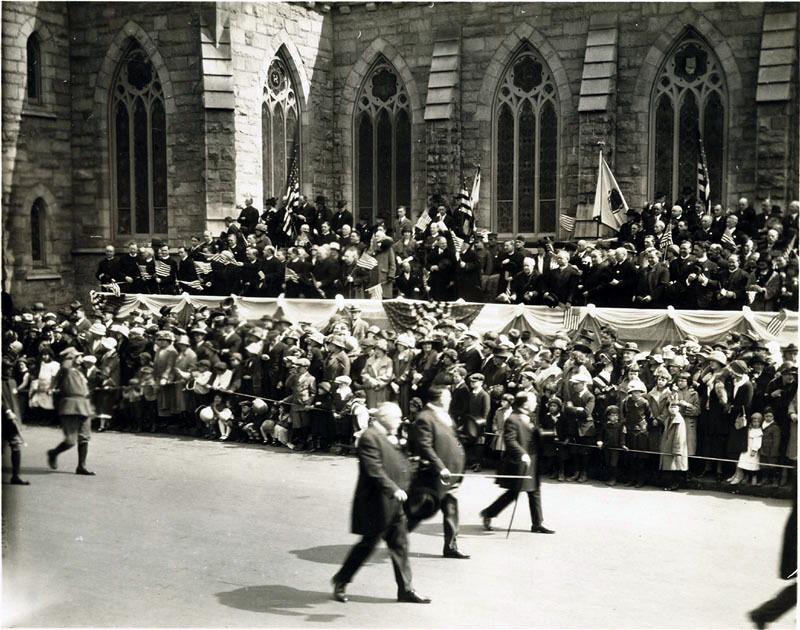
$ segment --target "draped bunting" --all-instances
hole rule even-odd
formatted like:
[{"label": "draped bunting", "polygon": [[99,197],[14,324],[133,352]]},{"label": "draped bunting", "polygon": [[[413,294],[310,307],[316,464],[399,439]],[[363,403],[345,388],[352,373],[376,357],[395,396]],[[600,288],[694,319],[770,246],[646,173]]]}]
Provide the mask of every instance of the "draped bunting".
[{"label": "draped bunting", "polygon": [[[343,300],[340,295],[334,300],[314,300],[275,298],[246,298],[230,296],[243,319],[257,320],[266,315],[273,316],[279,309],[291,322],[307,321],[316,327],[323,328],[334,314],[343,312],[347,304],[361,306],[363,320],[383,328],[399,328],[398,333],[409,323],[411,315],[432,309],[466,324],[479,333],[517,328],[521,331],[527,329],[546,342],[552,341],[557,332],[564,330],[564,310],[538,306],[454,302],[437,304],[408,300]],[[788,311],[785,327],[775,336],[766,329],[777,313],[771,312],[755,312],[746,307],[739,311],[711,311],[697,310],[602,308],[589,305],[579,308],[578,330],[596,330],[599,325],[607,325],[614,329],[621,341],[635,341],[645,350],[667,344],[679,343],[688,335],[694,335],[700,343],[708,344],[723,340],[730,331],[748,332],[765,341],[776,341],[784,346],[797,341],[798,325],[797,312]],[[123,319],[139,308],[157,314],[166,305],[178,316],[189,306],[215,308],[226,298],[209,296],[179,296],[133,295],[124,295],[117,316]]]},{"label": "draped bunting", "polygon": [[453,319],[470,327],[485,304],[462,304],[450,302],[428,302],[399,300],[383,301],[384,309],[392,325],[395,330],[402,331],[413,329],[420,320],[427,315],[433,315],[438,322],[447,319]]}]

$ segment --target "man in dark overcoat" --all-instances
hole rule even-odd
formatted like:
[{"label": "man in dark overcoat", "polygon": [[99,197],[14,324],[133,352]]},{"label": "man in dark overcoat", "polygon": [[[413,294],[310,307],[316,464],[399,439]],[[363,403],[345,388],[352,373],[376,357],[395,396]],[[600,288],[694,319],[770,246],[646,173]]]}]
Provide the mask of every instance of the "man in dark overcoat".
[{"label": "man in dark overcoat", "polygon": [[406,501],[411,475],[410,463],[398,446],[397,434],[402,418],[401,409],[393,403],[383,403],[379,408],[373,423],[364,430],[357,443],[357,452],[359,463],[359,475],[353,503],[352,516],[352,532],[361,535],[362,539],[352,547],[342,567],[332,578],[334,589],[333,598],[343,603],[347,601],[345,590],[355,574],[368,558],[381,538],[385,540],[389,549],[398,590],[398,601],[412,603],[430,603],[430,599],[415,593],[412,584],[412,576],[408,556],[408,535],[406,518],[402,504]]},{"label": "man in dark overcoat", "polygon": [[[443,556],[448,558],[467,559],[471,557],[458,549],[457,539],[459,523],[458,501],[456,492],[462,478],[460,474],[464,472],[466,460],[464,449],[458,438],[455,425],[448,412],[451,400],[451,391],[446,387],[431,387],[428,392],[428,403],[420,412],[412,425],[409,437],[409,451],[421,458],[420,466],[415,483],[425,480],[436,489],[439,500],[439,506],[443,515],[444,545]],[[409,531],[413,531],[420,521],[416,519],[409,519]]]},{"label": "man in dark overcoat", "polygon": [[553,535],[554,531],[544,527],[540,491],[540,483],[537,468],[538,445],[543,433],[534,423],[534,415],[536,404],[535,395],[530,392],[520,392],[515,397],[512,407],[512,412],[505,422],[503,429],[503,437],[506,449],[504,453],[503,473],[509,475],[529,476],[531,478],[511,479],[502,479],[497,483],[507,490],[488,507],[480,512],[485,530],[492,531],[491,519],[515,501],[519,492],[527,492],[532,523],[531,532]]}]

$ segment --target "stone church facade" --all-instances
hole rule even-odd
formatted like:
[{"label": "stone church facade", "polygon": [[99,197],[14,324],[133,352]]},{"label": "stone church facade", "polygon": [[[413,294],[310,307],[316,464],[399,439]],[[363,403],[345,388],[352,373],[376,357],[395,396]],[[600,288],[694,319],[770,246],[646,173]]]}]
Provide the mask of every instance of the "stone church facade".
[{"label": "stone church facade", "polygon": [[3,121],[3,282],[19,305],[41,300],[60,305],[85,296],[104,246],[165,239],[173,249],[209,228],[216,232],[249,194],[261,208],[266,197],[281,197],[294,167],[303,193],[326,196],[329,207],[345,199],[359,221],[371,222],[406,204],[416,216],[436,193],[450,199],[480,166],[482,181],[476,214],[479,226],[506,235],[523,233],[532,241],[548,234],[566,240],[559,217],[585,216],[594,199],[600,146],[630,206],[639,208],[660,193],[676,201],[695,191],[700,150],[708,167],[712,201],[730,205],[741,196],[785,206],[798,196],[798,3],[310,3],[94,3],[4,2],[2,7]]}]

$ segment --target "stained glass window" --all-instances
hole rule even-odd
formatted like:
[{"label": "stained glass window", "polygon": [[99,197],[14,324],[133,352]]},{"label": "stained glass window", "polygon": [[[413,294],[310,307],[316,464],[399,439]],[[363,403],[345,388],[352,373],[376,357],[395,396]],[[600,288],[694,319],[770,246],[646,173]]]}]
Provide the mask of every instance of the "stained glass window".
[{"label": "stained glass window", "polygon": [[41,99],[41,52],[38,37],[36,33],[32,33],[28,38],[26,47],[27,63],[27,97],[29,103],[38,103]]},{"label": "stained glass window", "polygon": [[120,63],[113,86],[111,105],[111,118],[113,122],[112,143],[112,155],[114,183],[114,206],[116,210],[116,230],[118,235],[166,235],[168,230],[167,205],[166,115],[162,85],[150,59],[137,43],[133,43]]},{"label": "stained glass window", "polygon": [[300,149],[300,130],[297,94],[291,74],[280,53],[271,60],[262,94],[262,177],[264,198],[275,197],[279,199],[287,192],[287,177],[291,170],[292,160],[297,157],[299,174],[301,163],[298,153]]},{"label": "stained glass window", "polygon": [[701,38],[690,29],[665,59],[659,71],[655,84],[651,109],[654,139],[651,163],[650,194],[664,193],[669,199],[677,201],[689,190],[692,197],[697,194],[697,165],[701,158],[700,143],[701,137],[705,152],[711,190],[711,204],[716,203],[725,196],[724,155],[726,120],[725,104],[727,95],[722,68],[714,53]]},{"label": "stained glass window", "polygon": [[354,205],[358,213],[357,220],[373,223],[378,218],[384,218],[389,225],[394,209],[401,205],[411,205],[411,115],[408,96],[405,86],[393,66],[382,56],[373,66],[362,87],[356,102],[355,132],[356,136],[355,177],[354,189],[357,196]]},{"label": "stained glass window", "polygon": [[495,181],[493,202],[495,213],[495,227],[499,233],[551,234],[556,232],[558,164],[558,125],[556,89],[552,74],[546,64],[527,44],[521,49],[508,66],[500,82],[495,101],[494,120],[495,142]]}]

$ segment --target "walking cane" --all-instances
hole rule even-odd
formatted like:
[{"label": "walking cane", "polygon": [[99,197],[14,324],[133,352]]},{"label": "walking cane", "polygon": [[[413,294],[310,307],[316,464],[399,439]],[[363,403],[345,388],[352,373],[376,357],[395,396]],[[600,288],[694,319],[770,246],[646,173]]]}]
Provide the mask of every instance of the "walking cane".
[{"label": "walking cane", "polygon": [[506,535],[506,539],[509,537],[517,506],[518,499],[519,495],[519,491],[515,498],[514,504],[510,521],[508,527]]}]

